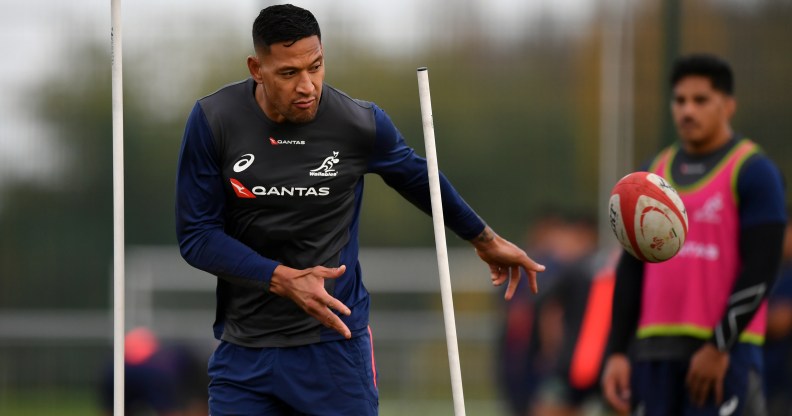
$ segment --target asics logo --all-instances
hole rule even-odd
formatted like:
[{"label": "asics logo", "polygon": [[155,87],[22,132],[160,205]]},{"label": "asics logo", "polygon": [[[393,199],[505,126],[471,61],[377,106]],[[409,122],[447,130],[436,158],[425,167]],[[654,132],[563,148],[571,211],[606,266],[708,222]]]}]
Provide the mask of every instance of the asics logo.
[{"label": "asics logo", "polygon": [[234,164],[233,168],[234,172],[238,173],[243,171],[247,169],[253,162],[256,157],[252,154],[245,154]]}]

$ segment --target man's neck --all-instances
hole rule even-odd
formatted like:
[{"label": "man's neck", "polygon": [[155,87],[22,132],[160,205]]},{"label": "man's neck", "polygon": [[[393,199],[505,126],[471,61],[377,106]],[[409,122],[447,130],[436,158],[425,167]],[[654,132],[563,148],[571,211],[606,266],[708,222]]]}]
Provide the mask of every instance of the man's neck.
[{"label": "man's neck", "polygon": [[712,153],[716,151],[729,142],[733,136],[732,130],[727,127],[711,139],[702,141],[697,143],[683,142],[682,146],[685,152],[692,155],[704,155]]}]

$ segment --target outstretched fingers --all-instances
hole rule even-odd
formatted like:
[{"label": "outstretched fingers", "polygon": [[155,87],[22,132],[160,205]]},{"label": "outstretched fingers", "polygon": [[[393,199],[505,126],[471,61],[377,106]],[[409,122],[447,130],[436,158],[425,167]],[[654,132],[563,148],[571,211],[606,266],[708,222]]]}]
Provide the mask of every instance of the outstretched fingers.
[{"label": "outstretched fingers", "polygon": [[337,299],[332,297],[328,295],[328,299],[325,300],[327,308],[334,310],[346,316],[351,315],[351,310],[347,306]]},{"label": "outstretched fingers", "polygon": [[342,314],[348,316],[351,312],[348,307],[338,300],[332,297],[328,294],[322,297],[318,297],[306,305],[305,310],[307,313],[322,323],[323,325],[340,333],[347,339],[351,338],[351,332],[338,315],[333,310],[337,311]]},{"label": "outstretched fingers", "polygon": [[338,332],[343,335],[347,339],[351,339],[351,332],[341,319],[334,313],[330,310],[326,308],[325,316],[326,316],[325,321],[317,317],[325,326]]},{"label": "outstretched fingers", "polygon": [[491,276],[491,280],[494,286],[500,286],[505,282],[508,277],[507,268],[499,265],[493,264],[489,265]]},{"label": "outstretched fingers", "polygon": [[524,269],[528,278],[531,290],[534,294],[538,293],[537,272],[544,272],[545,266],[539,264],[534,261],[523,252],[520,251],[515,259],[509,259],[505,263],[495,262],[489,263],[492,284],[498,287],[508,280],[508,284],[506,292],[504,296],[506,300],[510,300],[516,292],[519,283],[521,279],[521,267]]},{"label": "outstretched fingers", "polygon": [[510,274],[509,282],[504,298],[507,300],[511,300],[518,286],[521,276],[520,268],[516,266],[509,268]]},{"label": "outstretched fingers", "polygon": [[531,290],[534,294],[538,293],[538,289],[537,272],[545,272],[545,266],[535,262],[531,258],[526,255],[526,259],[521,266],[524,268],[530,284]]},{"label": "outstretched fingers", "polygon": [[[305,309],[308,314],[320,321],[323,325],[340,333],[347,339],[351,338],[351,332],[338,315],[334,311],[346,316],[351,315],[351,310],[339,300],[333,297],[322,288],[320,292],[316,293],[312,302],[306,305]],[[337,278],[344,274],[346,267],[344,264],[336,268],[329,268],[321,266],[314,267],[311,271],[314,275],[327,279]]]}]

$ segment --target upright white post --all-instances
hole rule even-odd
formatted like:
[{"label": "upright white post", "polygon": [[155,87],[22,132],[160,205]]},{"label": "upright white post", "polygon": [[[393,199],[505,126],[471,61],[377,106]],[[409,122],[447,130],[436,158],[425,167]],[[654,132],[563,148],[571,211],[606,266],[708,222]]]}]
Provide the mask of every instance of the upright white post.
[{"label": "upright white post", "polygon": [[122,66],[122,45],[121,10],[120,0],[111,0],[111,48],[112,70],[112,97],[113,181],[113,230],[114,240],[113,273],[113,340],[114,352],[113,357],[114,379],[114,416],[123,416],[125,404],[124,389],[124,349],[125,321],[124,306],[125,271],[124,204],[123,101]]},{"label": "upright white post", "polygon": [[454,412],[454,416],[465,416],[465,411],[461,371],[457,340],[454,310],[444,223],[437,157],[427,67],[422,67],[417,70],[422,121],[426,151],[433,222],[438,264],[443,312],[451,378]]}]

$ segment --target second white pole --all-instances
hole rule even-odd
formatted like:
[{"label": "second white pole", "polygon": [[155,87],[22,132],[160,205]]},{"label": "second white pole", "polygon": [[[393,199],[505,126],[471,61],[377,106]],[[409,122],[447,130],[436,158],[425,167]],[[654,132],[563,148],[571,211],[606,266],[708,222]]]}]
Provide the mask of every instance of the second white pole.
[{"label": "second white pole", "polygon": [[441,295],[449,362],[451,379],[454,410],[454,416],[465,416],[465,411],[461,371],[457,340],[454,310],[444,223],[440,183],[429,85],[428,70],[425,66],[417,69],[420,103],[427,161],[432,213],[440,282]]},{"label": "second white pole", "polygon": [[114,378],[114,416],[124,416],[125,406],[125,377],[124,358],[125,350],[124,346],[125,328],[125,274],[124,201],[124,156],[123,121],[122,44],[121,17],[121,0],[111,0],[111,44],[112,100],[113,198],[113,248],[113,341],[114,351],[113,358]]}]

